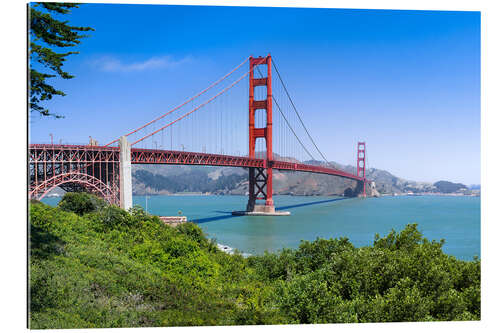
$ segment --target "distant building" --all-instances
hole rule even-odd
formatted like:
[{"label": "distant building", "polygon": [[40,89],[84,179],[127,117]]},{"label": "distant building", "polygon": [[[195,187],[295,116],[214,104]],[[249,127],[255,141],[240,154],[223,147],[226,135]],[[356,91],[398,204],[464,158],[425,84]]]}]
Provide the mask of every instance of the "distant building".
[{"label": "distant building", "polygon": [[159,216],[160,220],[166,224],[170,226],[174,227],[182,223],[186,223],[187,221],[187,217],[185,216]]}]

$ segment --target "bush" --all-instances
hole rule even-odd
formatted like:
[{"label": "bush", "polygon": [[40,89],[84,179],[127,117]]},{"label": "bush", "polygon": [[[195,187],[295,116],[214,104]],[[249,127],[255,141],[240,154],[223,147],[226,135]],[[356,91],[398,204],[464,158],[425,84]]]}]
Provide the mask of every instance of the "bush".
[{"label": "bush", "polygon": [[104,233],[115,229],[119,230],[133,225],[139,222],[135,219],[131,218],[130,214],[126,211],[118,207],[114,206],[107,206],[97,211],[93,211],[85,217],[91,221],[92,221],[92,228],[98,232]]},{"label": "bush", "polygon": [[430,242],[423,238],[416,225],[409,225],[399,233],[394,231],[384,237],[376,236],[373,246],[356,248],[345,238],[302,242],[298,248],[246,258],[238,254],[230,255],[218,250],[213,240],[208,240],[201,229],[193,223],[182,224],[175,228],[169,227],[137,206],[127,212],[115,206],[108,206],[88,193],[66,194],[57,209],[38,202],[30,205],[30,328],[133,327],[195,325],[230,325],[310,323],[457,320],[480,320],[480,260],[461,261],[442,253],[442,242]]},{"label": "bush", "polygon": [[480,263],[478,259],[471,262],[460,261],[443,253],[442,248],[444,241],[430,242],[418,231],[416,224],[410,224],[400,232],[392,231],[385,237],[376,236],[373,246],[356,248],[345,238],[328,240],[318,239],[313,242],[302,242],[297,250],[286,249],[279,254],[267,254],[250,258],[247,262],[257,270],[259,278],[276,286],[276,305],[291,323],[364,322],[451,320],[480,320]]},{"label": "bush", "polygon": [[73,212],[79,215],[99,210],[107,205],[104,200],[92,194],[87,193],[83,192],[67,192],[59,203],[58,207],[65,211]]}]

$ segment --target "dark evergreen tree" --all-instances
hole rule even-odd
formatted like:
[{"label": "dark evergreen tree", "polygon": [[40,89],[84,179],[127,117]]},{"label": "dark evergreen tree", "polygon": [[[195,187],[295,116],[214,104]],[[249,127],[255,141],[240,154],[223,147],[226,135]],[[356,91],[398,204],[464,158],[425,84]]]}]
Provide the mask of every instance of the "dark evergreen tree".
[{"label": "dark evergreen tree", "polygon": [[[40,105],[40,101],[49,100],[55,95],[66,96],[64,92],[55,88],[45,80],[58,76],[64,79],[72,79],[74,76],[64,71],[62,68],[67,56],[80,53],[76,51],[57,52],[59,49],[77,46],[82,38],[89,37],[79,33],[86,31],[95,31],[90,27],[78,27],[69,25],[67,21],[61,21],[54,18],[51,14],[69,14],[72,8],[76,8],[80,5],[73,3],[37,3],[29,6],[29,32],[30,36],[29,47],[30,68],[29,69],[29,88],[30,92],[29,101],[30,112],[38,112],[44,116],[53,116],[60,119],[61,115],[53,114],[46,108]],[[51,73],[44,73],[32,68],[35,62],[50,70]]]}]

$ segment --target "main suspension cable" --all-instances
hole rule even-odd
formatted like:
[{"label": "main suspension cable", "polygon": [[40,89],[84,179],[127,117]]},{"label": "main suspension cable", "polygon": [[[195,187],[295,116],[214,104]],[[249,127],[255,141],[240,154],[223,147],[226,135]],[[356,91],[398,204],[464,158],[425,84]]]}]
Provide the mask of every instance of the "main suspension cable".
[{"label": "main suspension cable", "polygon": [[166,125],[155,131],[139,139],[132,143],[131,142],[131,146],[135,145],[136,144],[166,128],[176,123],[199,109],[204,106],[208,104],[219,96],[227,91],[239,82],[245,77],[249,75],[250,71],[251,70],[249,70],[235,81],[231,84],[209,99],[192,110],[172,121]]},{"label": "main suspension cable", "polygon": [[278,75],[278,77],[285,91],[287,96],[290,101],[293,108],[298,117],[298,118],[311,141],[316,149],[328,165],[334,166],[326,159],[326,158],[322,152],[321,152],[316,144],[312,138],[301,117],[297,110],[289,93],[276,66],[274,61],[272,61],[272,64]]},{"label": "main suspension cable", "polygon": [[[193,100],[206,92],[217,85],[233,73],[248,61],[250,57],[247,57],[246,59],[231,71],[221,78],[213,83],[208,87],[201,91],[197,94],[193,96],[185,102],[170,110],[166,113],[155,119],[136,129],[132,131],[124,136],[128,136],[135,133],[140,130],[170,114]],[[105,145],[106,146],[108,146],[118,141],[119,141],[119,139],[115,139],[115,140]]]},{"label": "main suspension cable", "polygon": [[[283,117],[287,125],[290,129],[300,144],[307,153],[311,158],[313,160],[315,160],[313,156],[304,145],[295,132],[285,116],[280,107],[277,101],[273,95],[272,97],[277,106],[279,111]],[[259,67],[256,66],[257,69],[261,77],[262,79],[263,77],[263,75],[260,70]]]}]

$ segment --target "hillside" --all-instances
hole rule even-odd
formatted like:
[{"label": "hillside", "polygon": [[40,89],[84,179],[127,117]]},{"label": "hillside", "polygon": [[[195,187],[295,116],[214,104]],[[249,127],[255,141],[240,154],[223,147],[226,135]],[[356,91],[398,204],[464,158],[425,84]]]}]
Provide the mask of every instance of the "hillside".
[{"label": "hillside", "polygon": [[[215,194],[245,195],[248,191],[248,171],[242,168],[219,167],[177,166],[133,166],[133,182],[134,194],[170,194],[184,192],[207,192]],[[291,172],[281,172],[276,170],[273,174],[273,188],[275,194],[312,195],[328,195],[343,194],[347,188],[352,188],[356,187],[356,182],[326,175],[321,175]]]},{"label": "hillside", "polygon": [[467,186],[463,184],[458,183],[454,183],[447,181],[439,181],[435,183],[434,184],[434,185],[440,193],[451,193],[456,192],[462,190],[467,190]]},{"label": "hillside", "polygon": [[[156,194],[169,194],[187,192],[206,192],[214,194],[238,194],[243,195],[248,192],[248,170],[241,168],[190,166],[175,166],[133,165],[133,187],[135,195]],[[357,182],[337,177],[318,174],[280,171],[276,170],[273,174],[273,189],[275,194],[309,195],[342,195],[350,193],[348,189],[354,190]],[[387,171],[371,168],[367,170],[367,177],[375,182],[376,190],[380,193],[401,193],[409,191],[416,192],[432,192],[437,190],[432,183],[410,181],[397,177]],[[352,173],[357,172],[353,166],[345,166],[331,161],[336,168]],[[326,163],[316,162],[316,164],[326,166]]]},{"label": "hillside", "polygon": [[385,237],[376,236],[372,246],[356,248],[346,238],[303,241],[297,249],[284,249],[278,253],[245,258],[237,253],[233,256],[220,251],[213,240],[209,240],[195,224],[186,223],[174,228],[163,224],[158,217],[148,215],[139,207],[127,212],[114,206],[107,206],[102,199],[83,193],[66,194],[56,208],[34,201],[30,203],[29,325],[32,329],[59,328],[135,327],[274,324],[468,320],[480,320],[480,261],[461,261],[442,253],[443,242],[427,241],[417,229],[416,225],[409,225],[399,233],[392,231]]}]

